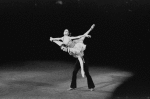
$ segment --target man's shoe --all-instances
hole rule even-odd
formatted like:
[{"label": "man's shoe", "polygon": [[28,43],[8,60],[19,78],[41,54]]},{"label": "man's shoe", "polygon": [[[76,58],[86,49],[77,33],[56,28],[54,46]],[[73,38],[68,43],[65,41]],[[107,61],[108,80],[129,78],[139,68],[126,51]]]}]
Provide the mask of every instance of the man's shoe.
[{"label": "man's shoe", "polygon": [[71,88],[67,89],[68,91],[73,90],[75,90],[75,88]]},{"label": "man's shoe", "polygon": [[94,88],[90,88],[90,91],[94,91]]}]

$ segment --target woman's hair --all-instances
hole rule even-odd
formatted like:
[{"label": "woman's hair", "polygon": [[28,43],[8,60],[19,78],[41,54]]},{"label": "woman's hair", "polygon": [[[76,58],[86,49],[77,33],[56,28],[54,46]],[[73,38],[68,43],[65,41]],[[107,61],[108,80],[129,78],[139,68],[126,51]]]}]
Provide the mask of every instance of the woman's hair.
[{"label": "woman's hair", "polygon": [[69,31],[69,36],[71,36],[71,33]]},{"label": "woman's hair", "polygon": [[69,35],[69,30],[67,29],[64,30],[64,35],[66,35],[66,30],[68,35]]},{"label": "woman's hair", "polygon": [[64,32],[67,31],[68,31],[68,36],[71,36],[71,34],[68,29],[65,29]]}]

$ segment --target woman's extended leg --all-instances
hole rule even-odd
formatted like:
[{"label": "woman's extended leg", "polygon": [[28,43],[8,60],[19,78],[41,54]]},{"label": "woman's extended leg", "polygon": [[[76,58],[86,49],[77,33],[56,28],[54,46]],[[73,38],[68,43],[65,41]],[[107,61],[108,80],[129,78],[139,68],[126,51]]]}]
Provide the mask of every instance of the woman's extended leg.
[{"label": "woman's extended leg", "polygon": [[78,59],[80,63],[81,69],[81,74],[84,79],[85,75],[83,64],[83,61],[81,57],[79,56],[78,55]]},{"label": "woman's extended leg", "polygon": [[95,26],[95,24],[93,24],[89,30],[85,33],[84,34],[84,35],[88,35],[90,32]]}]

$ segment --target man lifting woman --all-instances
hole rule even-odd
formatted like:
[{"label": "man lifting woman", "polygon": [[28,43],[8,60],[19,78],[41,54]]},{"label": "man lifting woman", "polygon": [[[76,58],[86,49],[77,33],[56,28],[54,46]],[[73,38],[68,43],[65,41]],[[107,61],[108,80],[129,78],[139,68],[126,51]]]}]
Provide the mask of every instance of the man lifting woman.
[{"label": "man lifting woman", "polygon": [[72,90],[76,88],[76,77],[77,73],[81,67],[81,73],[82,77],[85,77],[86,74],[88,84],[88,88],[92,91],[93,91],[95,86],[91,77],[89,73],[88,66],[85,66],[86,62],[83,57],[84,56],[84,52],[86,48],[86,44],[85,46],[84,41],[85,37],[86,37],[90,38],[91,36],[89,35],[90,31],[94,28],[95,24],[93,24],[89,30],[85,33],[82,35],[74,37],[69,35],[69,30],[67,29],[64,30],[64,36],[59,38],[54,38],[50,37],[50,41],[52,41],[61,47],[62,50],[69,53],[69,54],[78,59],[78,61],[75,66],[73,73],[71,85],[69,89],[67,90]]}]

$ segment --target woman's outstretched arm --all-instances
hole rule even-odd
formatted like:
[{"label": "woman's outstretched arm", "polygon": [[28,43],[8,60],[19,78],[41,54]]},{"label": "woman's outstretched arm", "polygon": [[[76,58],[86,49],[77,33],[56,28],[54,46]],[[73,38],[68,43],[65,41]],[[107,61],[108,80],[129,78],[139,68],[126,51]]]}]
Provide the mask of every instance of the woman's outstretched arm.
[{"label": "woman's outstretched arm", "polygon": [[62,37],[58,38],[54,38],[50,37],[50,41],[58,40],[62,40],[64,38]]},{"label": "woman's outstretched arm", "polygon": [[82,37],[85,37],[85,35],[79,35],[81,36],[71,37],[69,38],[71,39],[78,39]]}]

